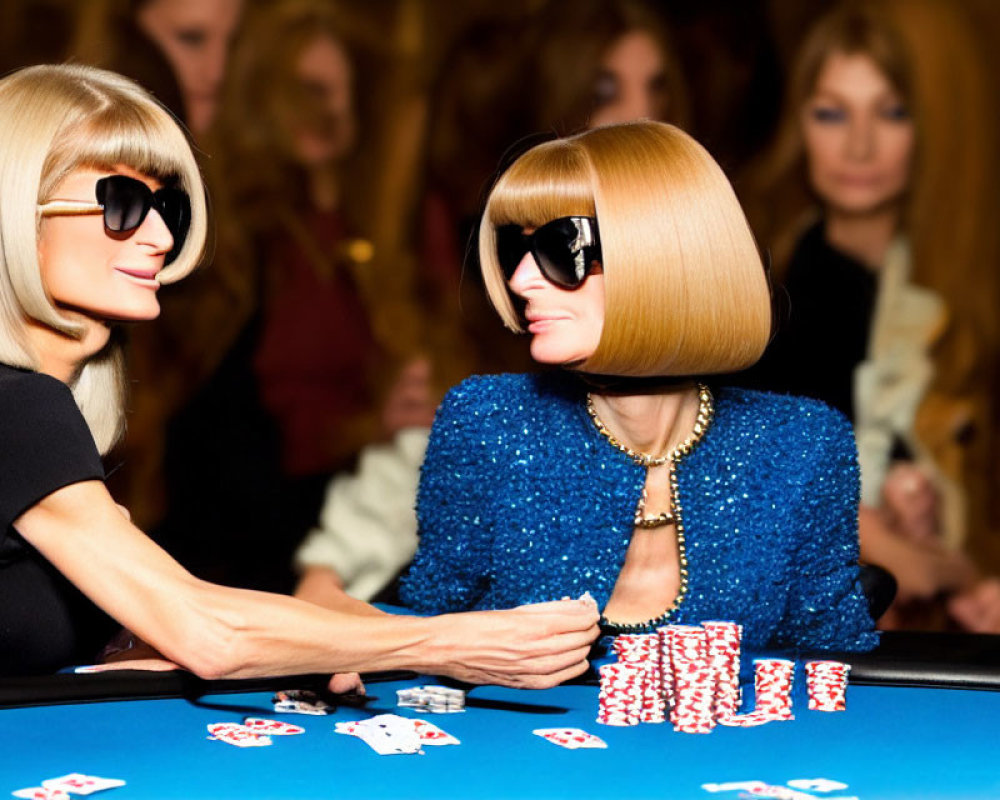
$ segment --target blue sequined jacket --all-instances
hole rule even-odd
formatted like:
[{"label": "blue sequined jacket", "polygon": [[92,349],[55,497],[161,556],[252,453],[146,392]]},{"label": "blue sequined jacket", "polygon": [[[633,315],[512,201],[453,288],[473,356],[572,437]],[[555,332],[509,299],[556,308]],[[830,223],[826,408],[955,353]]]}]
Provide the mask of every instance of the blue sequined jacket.
[{"label": "blue sequined jacket", "polygon": [[[422,472],[417,502],[421,544],[400,593],[407,606],[429,612],[501,608],[590,592],[602,609],[610,597],[632,536],[635,509],[645,481],[645,470],[601,436],[586,412],[584,388],[573,374],[475,376],[451,390],[437,414]],[[688,590],[670,621],[684,624],[724,618],[742,623],[747,648],[869,650],[878,642],[857,578],[859,477],[852,431],[844,416],[817,401],[732,388],[715,391],[715,418],[695,450],[677,462],[676,471],[689,570]]]}]

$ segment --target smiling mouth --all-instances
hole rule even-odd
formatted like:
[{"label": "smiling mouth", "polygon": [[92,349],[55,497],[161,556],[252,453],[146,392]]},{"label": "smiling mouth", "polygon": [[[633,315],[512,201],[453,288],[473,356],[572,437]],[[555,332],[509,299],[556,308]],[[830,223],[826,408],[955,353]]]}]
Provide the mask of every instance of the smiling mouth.
[{"label": "smiling mouth", "polygon": [[156,278],[158,271],[153,270],[130,269],[117,267],[116,271],[145,284],[160,286]]}]

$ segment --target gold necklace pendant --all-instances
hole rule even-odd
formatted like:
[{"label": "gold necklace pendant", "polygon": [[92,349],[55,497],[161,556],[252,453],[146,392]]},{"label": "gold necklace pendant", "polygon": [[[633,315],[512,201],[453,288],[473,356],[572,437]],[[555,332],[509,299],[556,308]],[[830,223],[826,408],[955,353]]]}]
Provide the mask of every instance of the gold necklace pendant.
[{"label": "gold necklace pendant", "polygon": [[647,494],[644,487],[635,511],[634,527],[638,529],[653,529],[672,525],[676,526],[676,532],[680,577],[678,592],[672,604],[659,617],[636,623],[621,623],[612,621],[602,614],[599,625],[603,631],[611,634],[634,633],[654,629],[668,623],[681,604],[688,591],[689,577],[684,524],[681,515],[682,509],[678,499],[678,481],[675,466],[680,458],[689,454],[703,437],[711,422],[714,414],[713,396],[705,384],[698,384],[699,408],[692,434],[679,445],[665,455],[655,456],[631,449],[618,440],[610,431],[596,413],[592,396],[588,393],[586,401],[587,411],[599,433],[607,439],[609,443],[632,459],[636,464],[647,468],[667,464],[670,489],[670,511],[651,517],[644,516]]},{"label": "gold necklace pendant", "polygon": [[644,516],[644,512],[647,499],[647,492],[644,487],[635,511],[634,523],[634,527],[642,529],[654,529],[674,524],[676,522],[676,518],[672,511],[663,512],[655,516],[650,517]]}]

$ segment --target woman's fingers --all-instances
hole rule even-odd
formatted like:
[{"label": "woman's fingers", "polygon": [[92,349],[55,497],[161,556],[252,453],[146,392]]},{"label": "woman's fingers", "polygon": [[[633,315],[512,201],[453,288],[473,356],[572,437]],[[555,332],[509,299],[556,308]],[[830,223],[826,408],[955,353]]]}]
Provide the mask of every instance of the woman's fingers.
[{"label": "woman's fingers", "polygon": [[138,670],[159,672],[183,669],[177,664],[162,658],[144,658],[115,661],[103,664],[78,667],[75,671],[79,673],[91,673],[127,670]]},{"label": "woman's fingers", "polygon": [[474,683],[497,683],[510,686],[539,688],[551,686],[585,671],[590,645],[599,633],[597,608],[593,602],[570,600],[524,606],[510,610],[452,615],[445,621],[451,640],[444,645],[445,653],[442,661],[448,675]]},{"label": "woman's fingers", "polygon": [[358,694],[366,694],[366,689],[360,676],[358,673],[339,673],[332,676],[328,684],[328,690],[335,694],[345,694],[349,693]]}]

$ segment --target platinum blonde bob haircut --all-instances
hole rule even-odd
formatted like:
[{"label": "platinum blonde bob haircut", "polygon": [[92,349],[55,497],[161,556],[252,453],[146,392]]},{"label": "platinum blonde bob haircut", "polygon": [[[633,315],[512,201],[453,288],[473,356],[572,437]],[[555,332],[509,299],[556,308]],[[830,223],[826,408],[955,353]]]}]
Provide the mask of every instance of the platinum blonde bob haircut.
[{"label": "platinum blonde bob haircut", "polygon": [[[37,248],[40,225],[37,205],[48,201],[61,181],[77,168],[113,169],[123,165],[160,180],[173,180],[191,196],[191,227],[178,257],[157,277],[161,283],[174,282],[190,272],[202,258],[207,231],[205,190],[196,161],[185,135],[172,116],[138,85],[115,73],[78,65],[44,65],[24,68],[0,80],[0,363],[35,370],[40,366],[26,334],[29,321],[42,324],[75,339],[84,336],[83,324],[66,316],[53,303],[43,286]],[[120,337],[112,336],[111,343],[84,366],[71,388],[101,452],[106,452],[120,435],[123,425],[124,385]]]},{"label": "platinum blonde bob haircut", "polygon": [[666,123],[647,121],[595,128],[575,136],[539,144],[518,158],[497,182],[488,199],[479,237],[480,260],[490,300],[509,329],[523,332],[496,255],[496,228],[509,223],[535,228],[555,218],[574,215],[596,216],[600,231],[606,304],[603,330],[596,351],[577,368],[591,373],[637,377],[698,375],[742,370],[758,360],[769,340],[771,329],[770,291],[756,243],[729,181],[705,149],[683,131]]}]

